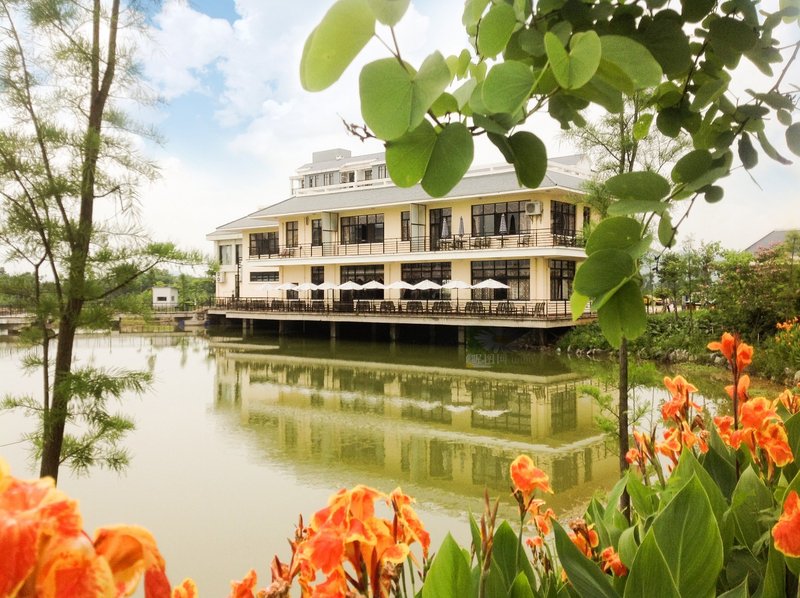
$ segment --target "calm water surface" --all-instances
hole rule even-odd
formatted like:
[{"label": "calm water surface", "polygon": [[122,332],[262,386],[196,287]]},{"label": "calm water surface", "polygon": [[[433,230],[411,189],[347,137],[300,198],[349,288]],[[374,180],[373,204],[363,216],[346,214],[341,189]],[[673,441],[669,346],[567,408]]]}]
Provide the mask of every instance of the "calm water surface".
[{"label": "calm water surface", "polygon": [[[365,483],[387,492],[399,485],[418,500],[418,509],[437,545],[449,529],[460,541],[467,542],[466,512],[481,513],[484,488],[505,499],[505,514],[510,515],[508,464],[521,452],[529,453],[550,476],[556,494],[548,501],[559,513],[576,509],[596,491],[614,483],[617,460],[593,425],[597,407],[577,389],[590,381],[563,358],[537,353],[494,353],[489,338],[478,351],[459,348],[273,339],[248,339],[245,343],[219,338],[119,335],[82,337],[76,343],[80,363],[152,370],[156,382],[144,396],[127,396],[118,409],[134,417],[137,429],[124,441],[132,456],[132,466],[122,475],[94,469],[89,477],[76,477],[63,470],[59,486],[80,501],[87,529],[120,522],[141,524],[156,534],[173,584],[191,575],[205,596],[226,596],[230,579],[242,577],[251,566],[266,583],[269,563],[275,553],[285,558],[298,514],[308,516],[325,505],[329,495],[342,487]],[[20,373],[18,350],[0,344],[0,394],[36,394],[40,379]],[[0,446],[15,442],[31,425],[22,415],[0,412]],[[16,476],[36,476],[23,445],[13,443],[0,449]]]}]

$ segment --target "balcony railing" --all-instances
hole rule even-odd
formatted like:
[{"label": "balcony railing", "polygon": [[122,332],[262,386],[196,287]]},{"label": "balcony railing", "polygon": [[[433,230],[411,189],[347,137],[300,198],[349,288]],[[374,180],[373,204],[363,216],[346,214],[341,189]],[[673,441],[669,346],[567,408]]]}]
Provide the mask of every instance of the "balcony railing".
[{"label": "balcony railing", "polygon": [[427,237],[405,240],[394,238],[376,242],[355,243],[345,244],[337,242],[317,244],[299,244],[295,246],[274,246],[265,253],[250,253],[249,259],[273,259],[329,257],[372,255],[401,254],[419,252],[438,252],[530,248],[583,247],[585,242],[581,233],[566,231],[562,233],[553,232],[549,229],[536,229],[517,234],[486,236],[455,235],[442,239],[431,239]]},{"label": "balcony railing", "polygon": [[[412,300],[356,300],[352,301],[258,298],[217,298],[211,309],[242,312],[313,314],[353,314],[366,317],[375,316],[379,317],[398,316],[411,319],[416,318],[474,318],[486,322],[486,317],[523,320],[561,320],[572,319],[569,301],[529,301],[450,299]],[[593,317],[593,313],[587,310],[582,317]]]}]

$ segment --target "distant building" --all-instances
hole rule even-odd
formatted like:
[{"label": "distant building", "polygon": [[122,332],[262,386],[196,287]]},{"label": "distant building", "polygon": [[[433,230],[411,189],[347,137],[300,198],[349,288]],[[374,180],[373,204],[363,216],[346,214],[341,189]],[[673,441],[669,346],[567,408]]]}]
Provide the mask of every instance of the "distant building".
[{"label": "distant building", "polygon": [[154,309],[163,308],[173,308],[178,306],[178,289],[170,286],[154,286],[152,289],[152,304]]},{"label": "distant building", "polygon": [[796,229],[790,229],[786,230],[776,230],[769,233],[744,250],[754,255],[761,251],[781,244],[785,242],[788,234],[792,232],[796,232],[800,233],[800,230]]}]

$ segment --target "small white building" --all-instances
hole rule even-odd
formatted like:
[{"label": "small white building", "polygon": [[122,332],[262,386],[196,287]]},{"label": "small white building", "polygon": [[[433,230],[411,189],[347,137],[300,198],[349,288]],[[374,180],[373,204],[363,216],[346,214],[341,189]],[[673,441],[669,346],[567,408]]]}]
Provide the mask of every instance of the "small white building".
[{"label": "small white building", "polygon": [[154,286],[152,289],[152,305],[154,309],[163,308],[175,308],[178,304],[178,289],[170,286]]}]

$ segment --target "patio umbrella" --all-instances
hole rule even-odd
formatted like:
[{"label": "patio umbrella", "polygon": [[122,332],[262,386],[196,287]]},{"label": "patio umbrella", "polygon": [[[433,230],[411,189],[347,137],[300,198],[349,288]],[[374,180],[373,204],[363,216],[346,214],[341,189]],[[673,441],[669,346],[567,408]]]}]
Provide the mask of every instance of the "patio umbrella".
[{"label": "patio umbrella", "polygon": [[386,286],[387,289],[392,289],[411,290],[415,288],[413,285],[405,281],[399,280],[401,281],[396,281]]},{"label": "patio umbrella", "polygon": [[442,223],[440,237],[442,239],[448,239],[450,236],[450,232],[449,221],[448,219],[444,219]]},{"label": "patio umbrella", "polygon": [[294,283],[290,282],[285,282],[276,287],[275,286],[276,290],[283,291],[298,290],[298,285]]},{"label": "patio umbrella", "polygon": [[360,284],[353,281],[349,281],[340,284],[335,287],[338,290],[351,291],[360,290],[365,287]]},{"label": "patio umbrella", "polygon": [[458,236],[463,236],[465,233],[464,220],[462,215],[459,219],[458,232]]},{"label": "patio umbrella", "polygon": [[270,283],[266,283],[261,286],[261,288],[265,293],[268,297],[270,291],[276,290],[277,284],[277,283],[272,282]]},{"label": "patio umbrella", "polygon": [[331,291],[335,289],[336,285],[334,283],[328,282],[324,282],[317,285],[317,290],[327,291]]},{"label": "patio umbrella", "polygon": [[455,289],[457,292],[457,302],[459,299],[459,289],[469,289],[473,287],[469,284],[460,280],[450,280],[441,286],[444,289]]},{"label": "patio umbrella", "polygon": [[490,278],[482,281],[472,286],[473,289],[507,289],[511,287],[499,281]]},{"label": "patio umbrella", "polygon": [[298,291],[311,291],[318,290],[318,285],[309,282],[305,282],[298,285],[297,288]]},{"label": "patio umbrella", "polygon": [[362,289],[369,290],[382,290],[388,288],[384,284],[376,280],[372,280],[362,285]]},{"label": "patio umbrella", "polygon": [[414,284],[412,288],[418,290],[439,290],[443,286],[428,279],[426,279],[418,283]]},{"label": "patio umbrella", "polygon": [[504,212],[501,216],[499,225],[499,229],[498,231],[501,236],[507,234],[508,232],[506,217],[506,215]]}]

